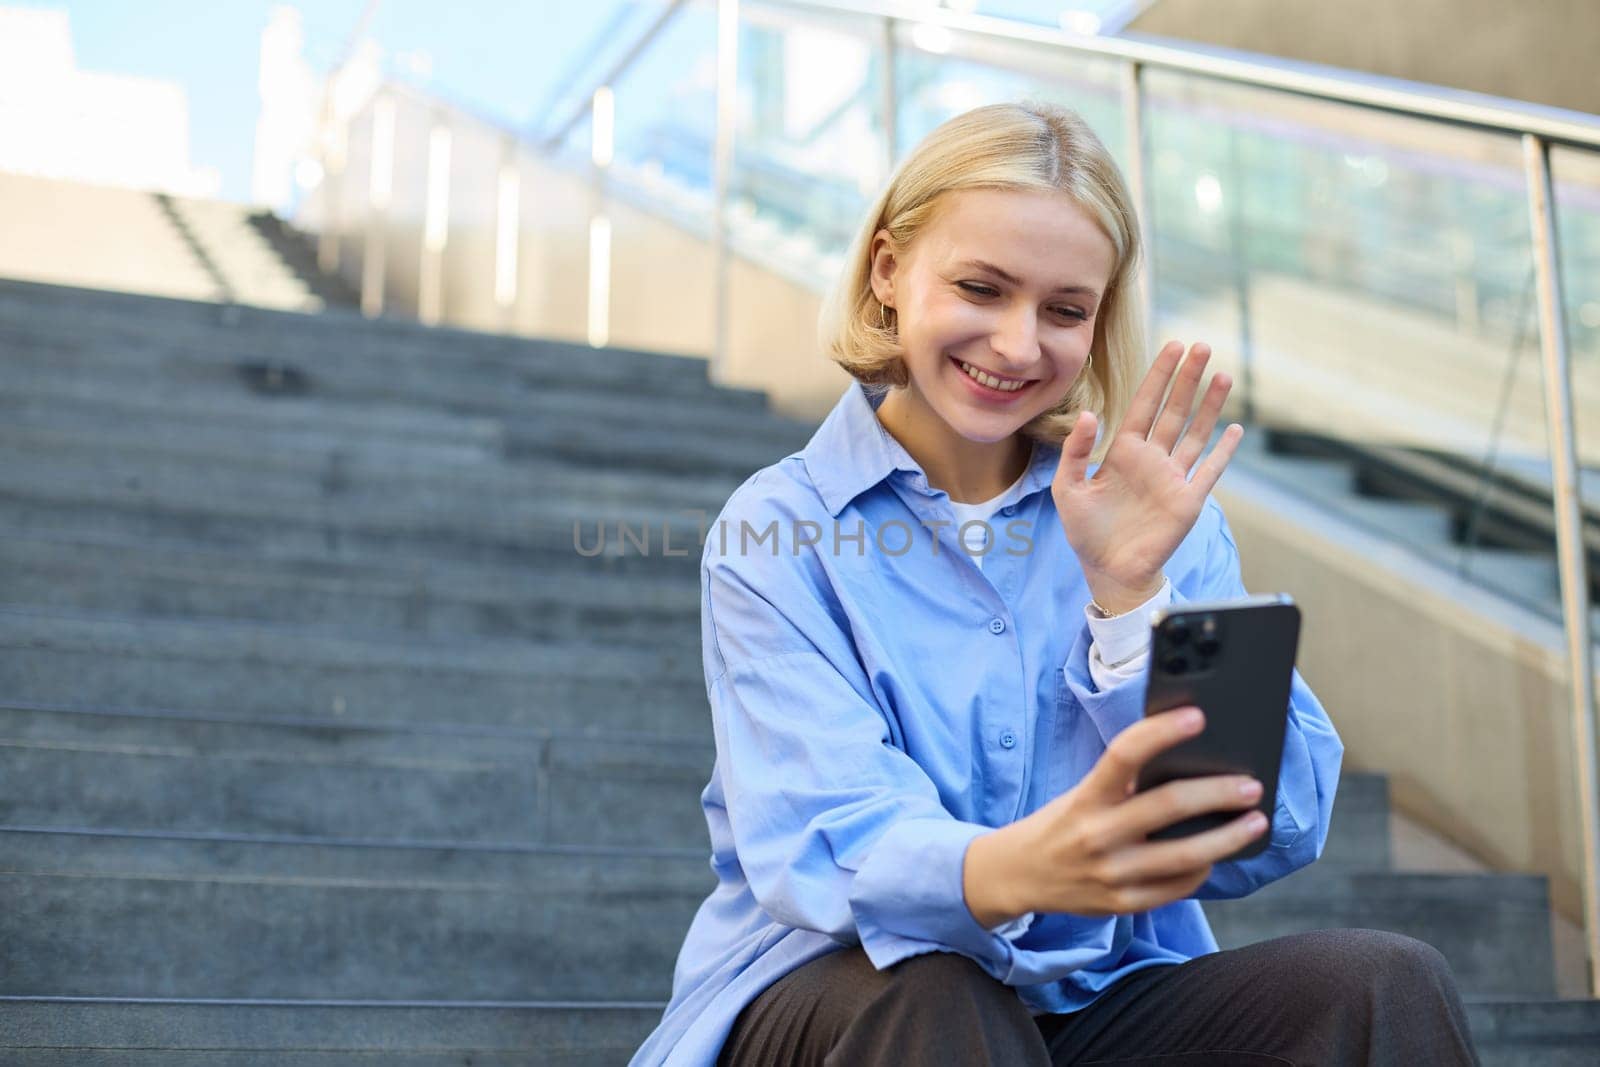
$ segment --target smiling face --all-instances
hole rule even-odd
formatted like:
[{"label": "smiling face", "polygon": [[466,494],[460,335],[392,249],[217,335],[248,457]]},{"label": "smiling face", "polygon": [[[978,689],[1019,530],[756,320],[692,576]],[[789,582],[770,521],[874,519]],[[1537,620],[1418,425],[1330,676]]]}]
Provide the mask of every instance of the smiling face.
[{"label": "smiling face", "polygon": [[895,256],[885,229],[872,242],[872,286],[879,301],[893,309],[908,375],[908,386],[883,400],[887,414],[929,440],[944,439],[935,449],[950,454],[1005,441],[1019,428],[1060,404],[1089,358],[1099,306],[1116,265],[1115,247],[1100,226],[1065,193],[1027,190],[967,189],[941,195],[936,213],[901,256]]}]

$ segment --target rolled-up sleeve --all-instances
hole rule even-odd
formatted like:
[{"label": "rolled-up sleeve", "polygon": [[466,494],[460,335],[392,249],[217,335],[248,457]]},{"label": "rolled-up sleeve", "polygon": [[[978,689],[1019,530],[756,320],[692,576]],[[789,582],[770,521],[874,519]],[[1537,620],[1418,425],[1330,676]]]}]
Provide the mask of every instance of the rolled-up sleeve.
[{"label": "rolled-up sleeve", "polygon": [[[1268,848],[1256,857],[1214,865],[1211,877],[1192,895],[1199,900],[1241,897],[1318,859],[1325,847],[1344,748],[1326,711],[1296,668],[1292,673],[1287,722]],[[1173,581],[1172,604],[1235,599],[1249,595],[1242,582],[1238,550],[1220,506],[1210,497],[1193,533],[1203,552],[1184,577]],[[1088,659],[1091,636],[1083,627],[1063,669],[1067,685],[1106,743],[1142,716],[1145,685],[1131,679],[1102,691],[1091,676]]]}]

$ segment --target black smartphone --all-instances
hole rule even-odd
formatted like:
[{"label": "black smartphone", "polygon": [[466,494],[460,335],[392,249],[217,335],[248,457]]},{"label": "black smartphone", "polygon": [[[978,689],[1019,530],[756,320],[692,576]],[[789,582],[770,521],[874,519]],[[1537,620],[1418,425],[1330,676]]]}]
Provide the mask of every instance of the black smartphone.
[{"label": "black smartphone", "polygon": [[[1256,807],[1269,819],[1269,827],[1244,848],[1218,862],[1249,858],[1266,850],[1270,836],[1300,625],[1300,610],[1288,594],[1263,594],[1224,602],[1188,603],[1154,614],[1144,710],[1146,716],[1188,705],[1199,706],[1207,717],[1202,733],[1158,754],[1138,772],[1135,789],[1142,792],[1178,778],[1247,773],[1262,782],[1262,794]],[[1239,819],[1245,808],[1199,814],[1149,833],[1151,840],[1182,838]]]}]

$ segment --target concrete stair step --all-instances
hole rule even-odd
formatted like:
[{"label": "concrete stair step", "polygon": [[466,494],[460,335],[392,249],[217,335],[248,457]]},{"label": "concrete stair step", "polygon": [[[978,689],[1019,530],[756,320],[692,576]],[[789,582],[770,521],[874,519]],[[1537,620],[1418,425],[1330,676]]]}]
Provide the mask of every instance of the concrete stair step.
[{"label": "concrete stair step", "polygon": [[[356,402],[378,401],[466,413],[505,414],[527,407],[537,412],[606,396],[628,408],[655,409],[656,418],[672,418],[671,410],[656,403],[657,398],[668,398],[700,412],[729,419],[785,421],[763,410],[725,399],[719,391],[703,382],[677,386],[629,377],[625,381],[593,369],[583,373],[544,374],[509,366],[475,370],[453,364],[448,353],[419,353],[413,360],[352,359],[345,353],[307,347],[251,349],[205,341],[204,347],[181,347],[172,340],[161,342],[79,333],[66,337],[49,337],[0,322],[0,347],[8,352],[7,377],[22,384],[38,372],[55,378],[109,374],[158,379],[170,385],[246,390],[263,399],[312,396]],[[596,351],[586,348],[584,357],[593,367]]]},{"label": "concrete stair step", "polygon": [[1591,1067],[1597,1060],[1596,1050],[1600,1048],[1600,999],[1569,999],[1565,1000],[1464,998],[1469,1022],[1483,1067]]},{"label": "concrete stair step", "polygon": [[494,500],[474,511],[370,497],[358,509],[339,499],[308,500],[301,496],[242,491],[226,478],[197,482],[169,475],[96,474],[38,466],[0,468],[0,526],[30,538],[73,540],[90,538],[226,549],[271,558],[290,556],[400,565],[419,559],[504,568],[527,566],[565,569],[575,577],[605,574],[697,574],[702,517],[634,504],[587,505],[529,497]]},{"label": "concrete stair step", "polygon": [[692,574],[655,582],[611,575],[500,573],[450,575],[347,564],[309,569],[296,561],[262,560],[243,553],[204,552],[153,545],[61,542],[0,536],[0,568],[9,574],[0,592],[0,606],[83,611],[141,617],[256,621],[340,631],[393,631],[403,635],[459,638],[472,635],[562,641],[579,634],[587,640],[620,646],[698,647],[700,596]]},{"label": "concrete stair step", "polygon": [[283,261],[249,222],[249,209],[237,205],[191,198],[174,197],[169,201],[175,214],[183,219],[197,243],[204,249],[238,301],[257,305],[304,311],[319,310],[322,302],[312,297],[308,288]]},{"label": "concrete stair step", "polygon": [[1514,874],[1436,874],[1350,871],[1312,866],[1265,886],[1247,898],[1202,902],[1220,947],[1229,948],[1294,933],[1320,929],[1353,927],[1387,930],[1413,936],[1436,947],[1450,963],[1463,993],[1501,997],[1554,997],[1555,989],[1547,887],[1544,877]]},{"label": "concrete stair step", "polygon": [[[550,423],[576,442],[625,436],[657,445],[684,437],[714,435],[724,439],[725,446],[776,449],[774,459],[805,444],[815,426],[764,411],[728,407],[710,388],[684,398],[659,391],[621,390],[608,383],[588,383],[568,377],[552,382],[532,382],[510,371],[490,377],[468,378],[440,357],[412,368],[376,362],[348,367],[321,353],[297,353],[297,364],[280,386],[254,368],[260,363],[227,351],[164,351],[135,362],[136,350],[115,346],[115,360],[83,351],[82,343],[19,337],[0,326],[0,346],[9,352],[2,378],[10,389],[29,391],[35,378],[42,378],[41,389],[114,377],[143,377],[174,389],[254,396],[263,405],[281,397],[314,397],[351,404],[377,403],[464,414],[490,415],[515,420],[514,426],[534,438]],[[616,432],[618,426],[628,426],[627,436]]]},{"label": "concrete stair step", "polygon": [[[543,387],[601,386],[614,395],[703,397],[728,410],[765,411],[765,395],[751,390],[715,387],[708,381],[704,359],[550,341],[416,326],[388,332],[352,313],[335,308],[311,316],[239,307],[223,310],[213,303],[197,301],[194,312],[164,300],[136,296],[136,308],[105,309],[105,292],[48,299],[33,293],[18,297],[0,286],[0,339],[8,349],[48,350],[58,359],[73,358],[82,366],[169,367],[182,360],[224,366],[240,361],[292,363],[315,383],[374,386],[389,372],[396,386],[459,383],[479,391],[492,384],[525,391]],[[222,316],[233,316],[235,325],[224,325]]]},{"label": "concrete stair step", "polygon": [[306,1000],[248,1001],[206,1000],[91,1000],[87,998],[0,997],[0,1050],[15,1067],[99,1067],[112,1064],[140,1067],[322,1067],[371,1061],[396,1067],[513,1067],[550,1064],[559,1067],[613,1067],[628,1060],[660,1020],[667,1001],[573,1003],[569,1001],[387,1001],[376,1003]]},{"label": "concrete stair step", "polygon": [[24,1067],[324,1067],[361,1062],[396,1067],[544,1067],[609,1067],[626,1062],[659,1022],[666,1001],[629,1002],[597,1000],[586,1004],[569,1000],[487,1002],[386,999],[368,1003],[297,999],[267,1001],[110,999],[21,997],[0,999],[0,1048],[7,1064]]},{"label": "concrete stair step", "polygon": [[1388,779],[1386,775],[1346,771],[1341,773],[1328,835],[1322,855],[1314,866],[1317,871],[1336,867],[1358,870],[1382,871],[1392,869],[1389,821],[1390,808]]},{"label": "concrete stair step", "polygon": [[[253,464],[258,470],[314,470],[334,457],[349,464],[363,464],[377,472],[383,459],[404,473],[414,470],[458,475],[496,466],[502,463],[503,434],[495,419],[479,420],[487,430],[477,440],[431,438],[420,428],[403,422],[388,433],[325,427],[310,419],[279,423],[271,418],[250,423],[240,418],[242,408],[230,417],[213,411],[179,413],[156,404],[146,408],[25,395],[13,392],[0,399],[0,446],[20,451],[69,447],[81,453],[128,450],[159,456],[209,455],[236,465]],[[253,402],[244,407],[270,410],[271,406]]]},{"label": "concrete stair step", "polygon": [[[21,705],[0,702],[0,781],[11,783],[0,803],[0,823],[69,829],[125,829],[360,838],[385,837],[576,844],[706,846],[706,828],[698,801],[715,759],[708,722],[683,736],[371,725],[311,721],[287,722],[207,715]],[[1329,842],[1317,869],[1387,870],[1387,784],[1384,776],[1350,774],[1341,783]]]},{"label": "concrete stair step", "polygon": [[431,506],[454,510],[492,506],[499,500],[547,501],[641,510],[647,508],[704,513],[708,523],[739,483],[735,477],[617,470],[597,471],[537,456],[513,464],[499,456],[465,455],[456,448],[323,445],[303,440],[290,443],[173,427],[158,433],[83,430],[69,426],[40,428],[12,425],[0,428],[0,465],[17,471],[12,484],[35,484],[41,476],[67,483],[79,475],[119,483],[169,487],[175,495],[188,488],[314,500],[344,499],[353,510],[368,500],[402,502],[419,511]]},{"label": "concrete stair step", "polygon": [[[538,849],[452,850],[6,831],[0,891],[20,905],[0,915],[0,929],[15,969],[0,976],[0,992],[13,994],[194,996],[194,984],[220,996],[316,996],[481,997],[665,997],[686,924],[714,882],[703,851]],[[1463,992],[1485,996],[1548,996],[1552,985],[1543,881],[1529,876],[1324,873],[1293,893],[1258,893],[1245,901],[1207,902],[1225,947],[1320,927],[1360,926],[1401,931],[1434,944],[1450,961]],[[214,951],[218,943],[256,945],[248,960]],[[111,943],[90,934],[103,928],[129,932]],[[612,930],[596,959],[594,929]]]},{"label": "concrete stair step", "polygon": [[[0,915],[9,966],[0,975],[0,994],[177,997],[316,997],[346,999],[634,1000],[667,998],[676,953],[695,909],[715,882],[703,856],[644,849],[534,848],[519,850],[401,848],[5,831],[0,893],[11,903]],[[249,946],[249,951],[219,951],[219,946]]]},{"label": "concrete stair step", "polygon": [[310,723],[0,703],[0,824],[38,828],[213,833],[412,843],[626,845],[710,848],[699,799],[715,760],[707,723],[703,737],[526,730]]},{"label": "concrete stair step", "polygon": [[307,634],[302,628],[236,621],[159,620],[76,611],[9,608],[0,611],[0,647],[51,649],[93,648],[105,655],[169,656],[221,663],[297,664],[333,667],[362,666],[526,678],[607,678],[622,674],[647,674],[659,684],[678,680],[702,682],[699,654],[687,657],[679,650],[612,647],[584,640],[578,635],[565,642],[531,642],[480,638],[416,640],[399,634],[325,633]]},{"label": "concrete stair step", "polygon": [[[223,336],[251,340],[282,338],[299,343],[328,338],[356,351],[383,349],[403,351],[451,349],[482,360],[513,358],[544,351],[563,342],[447,326],[425,326],[413,320],[388,316],[369,319],[354,308],[328,308],[314,315],[243,305],[225,309],[210,300],[36,282],[17,278],[0,278],[0,318],[49,326],[69,317],[97,327],[109,324],[151,335],[163,330],[181,335]],[[689,377],[704,376],[705,360],[672,355],[667,366]],[[657,353],[618,349],[623,364]]]},{"label": "concrete stair step", "polygon": [[393,403],[353,403],[315,396],[264,396],[232,385],[209,389],[187,388],[145,374],[110,371],[79,372],[34,367],[25,375],[8,374],[0,408],[10,422],[62,420],[85,426],[138,425],[142,426],[181,425],[247,434],[258,433],[372,445],[406,442],[458,447],[463,455],[499,456],[503,446],[503,426],[497,415],[451,412]]},{"label": "concrete stair step", "polygon": [[258,624],[154,620],[0,609],[0,693],[20,702],[194,711],[225,709],[236,714],[279,718],[326,717],[387,724],[446,723],[562,729],[677,731],[706,720],[703,672],[696,652],[605,647],[586,642],[460,641],[354,637]]},{"label": "concrete stair step", "polygon": [[[0,278],[0,323],[20,320],[47,326],[69,320],[97,326],[108,321],[158,338],[172,332],[197,331],[208,340],[231,339],[236,343],[281,340],[299,347],[321,341],[347,353],[377,354],[375,358],[388,359],[391,353],[457,353],[458,360],[505,361],[519,366],[546,360],[553,370],[571,373],[576,366],[607,362],[634,374],[706,381],[707,362],[703,358],[614,347],[598,350],[584,344],[445,326],[427,326],[398,317],[365,318],[357,309],[333,307],[313,315],[246,306],[224,309],[207,300],[172,298]],[[760,392],[718,387],[722,395],[749,394],[745,400],[759,407]],[[558,362],[573,353],[588,354],[589,360]]]},{"label": "concrete stair step", "polygon": [[[17,1035],[18,1047],[6,1049],[6,1062],[23,1067],[114,1064],[261,1067],[337,1064],[382,1055],[382,1062],[402,1067],[439,1067],[467,1062],[482,1065],[599,1065],[625,1062],[657,1023],[665,1004],[573,1004],[566,1002],[476,1005],[441,1003],[344,1004],[331,1002],[72,1000],[17,998],[0,1001],[0,1027]],[[1587,1002],[1468,1002],[1468,1018],[1476,1036],[1482,1026],[1495,1040],[1477,1042],[1484,1067],[1585,1067],[1593,1064],[1592,1043],[1599,1039]],[[1562,1030],[1502,1039],[1492,1028],[1503,1019],[1538,1020],[1538,1025]]]},{"label": "concrete stair step", "polygon": [[[629,378],[617,380],[607,364],[613,351],[565,344],[545,354],[548,365],[527,365],[514,361],[471,362],[435,345],[409,353],[386,350],[359,357],[338,343],[249,348],[224,338],[188,343],[157,333],[146,339],[99,335],[78,322],[53,334],[8,323],[0,311],[0,340],[7,352],[6,374],[17,384],[104,377],[139,380],[147,384],[233,390],[266,402],[311,397],[410,404],[426,410],[452,409],[483,414],[558,411],[575,404],[594,411],[615,403],[627,414],[653,414],[655,420],[687,425],[696,417],[711,417],[744,427],[781,427],[792,421],[750,401],[750,392],[693,380],[687,388],[656,381],[640,367],[628,366]],[[669,360],[673,357],[641,354],[639,360]]]},{"label": "concrete stair step", "polygon": [[[0,999],[0,1045],[7,1063],[25,1067],[96,1067],[100,1065],[238,1067],[319,1067],[377,1058],[396,1067],[552,1065],[595,1067],[626,1062],[659,1021],[666,1002],[574,1002],[569,1001],[485,1003],[394,1000],[380,1003],[292,1000],[267,1001],[98,999],[21,997]],[[1600,1001],[1490,1000],[1470,998],[1464,1003],[1483,1067],[1591,1067],[1600,1037]]]},{"label": "concrete stair step", "polygon": [[573,568],[565,558],[534,557],[508,565],[483,565],[419,556],[394,560],[328,559],[325,554],[261,553],[224,546],[214,547],[169,541],[120,538],[113,532],[88,530],[79,538],[35,537],[10,531],[0,534],[0,553],[15,552],[18,559],[38,559],[45,565],[52,554],[64,560],[74,551],[139,570],[146,565],[162,568],[183,564],[205,573],[208,581],[224,572],[261,575],[275,579],[354,583],[382,590],[404,588],[431,597],[543,602],[585,596],[596,606],[607,608],[641,607],[654,611],[700,605],[699,577],[692,567],[650,575],[618,574],[605,569],[609,556],[586,559],[595,568]]}]

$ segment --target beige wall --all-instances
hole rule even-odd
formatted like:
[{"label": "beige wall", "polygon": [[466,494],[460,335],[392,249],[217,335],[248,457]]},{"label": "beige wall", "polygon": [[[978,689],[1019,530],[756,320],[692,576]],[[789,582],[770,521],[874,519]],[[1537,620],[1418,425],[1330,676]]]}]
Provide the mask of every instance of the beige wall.
[{"label": "beige wall", "polygon": [[1561,632],[1554,624],[1484,594],[1396,544],[1374,537],[1235,465],[1226,472],[1215,493],[1237,535],[1247,588],[1255,592],[1289,592],[1304,611],[1299,668],[1325,707],[1346,745],[1345,770],[1387,772],[1396,809],[1444,835],[1495,869],[1547,875],[1553,907],[1567,918],[1581,922],[1582,847]]},{"label": "beige wall", "polygon": [[1600,79],[1595,76],[1595,55],[1600,46],[1600,4],[1590,0],[1544,0],[1536,4],[1511,4],[1496,0],[1341,0],[1159,0],[1128,26],[1130,30],[1496,95],[1592,113],[1600,113]]},{"label": "beige wall", "polygon": [[[590,220],[601,213],[611,222],[608,345],[707,358],[715,343],[714,260],[705,228],[671,221],[608,192],[592,175],[572,172],[524,150],[512,156],[504,133],[464,115],[452,114],[401,86],[388,89],[396,106],[396,157],[391,204],[382,225],[385,312],[411,316],[419,306],[428,132],[436,122],[448,122],[452,130],[448,237],[441,255],[441,323],[582,342],[588,339]],[[729,359],[717,376],[723,383],[768,391],[776,410],[802,418],[821,418],[837,399],[848,378],[820,354],[815,338],[819,293],[735,253],[729,262]],[[339,270],[359,288],[372,216],[363,201],[369,177],[370,108],[352,122],[348,171],[321,194],[338,202],[331,225],[340,238]],[[519,178],[516,295],[509,309],[494,301],[498,167],[513,158]]]}]

